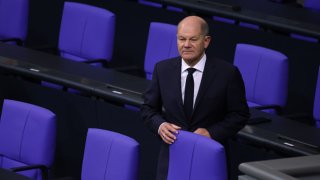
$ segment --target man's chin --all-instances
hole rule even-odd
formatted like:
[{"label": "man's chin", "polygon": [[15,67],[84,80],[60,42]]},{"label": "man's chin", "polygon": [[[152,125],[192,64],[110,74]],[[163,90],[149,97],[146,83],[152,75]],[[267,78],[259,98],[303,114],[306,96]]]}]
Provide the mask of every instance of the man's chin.
[{"label": "man's chin", "polygon": [[189,64],[193,62],[193,59],[191,58],[183,58],[186,63]]},{"label": "man's chin", "polygon": [[186,61],[191,62],[189,61],[193,61],[194,57],[192,56],[188,56],[185,55],[181,57]]}]

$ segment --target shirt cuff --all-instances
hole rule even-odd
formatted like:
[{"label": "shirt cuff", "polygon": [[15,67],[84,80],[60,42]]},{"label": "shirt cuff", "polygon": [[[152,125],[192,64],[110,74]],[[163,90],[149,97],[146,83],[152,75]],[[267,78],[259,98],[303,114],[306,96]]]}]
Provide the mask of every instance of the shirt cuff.
[{"label": "shirt cuff", "polygon": [[160,132],[160,127],[166,122],[162,122],[164,123],[161,123],[158,129],[158,133],[160,136],[159,132],[160,134],[159,130]]}]

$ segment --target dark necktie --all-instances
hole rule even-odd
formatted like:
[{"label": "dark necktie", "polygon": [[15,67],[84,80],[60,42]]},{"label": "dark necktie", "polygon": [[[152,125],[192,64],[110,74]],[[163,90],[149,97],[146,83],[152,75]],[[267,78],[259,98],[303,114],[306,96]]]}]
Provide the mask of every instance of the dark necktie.
[{"label": "dark necktie", "polygon": [[191,120],[192,113],[193,109],[193,104],[194,88],[194,84],[193,73],[197,70],[194,68],[189,68],[187,69],[188,73],[186,80],[185,90],[184,101],[184,108],[185,114],[187,118],[187,121],[190,122]]}]

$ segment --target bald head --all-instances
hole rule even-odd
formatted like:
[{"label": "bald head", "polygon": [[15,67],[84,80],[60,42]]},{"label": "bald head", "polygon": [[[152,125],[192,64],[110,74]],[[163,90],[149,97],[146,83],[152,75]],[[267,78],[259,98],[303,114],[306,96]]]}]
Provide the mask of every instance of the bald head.
[{"label": "bald head", "polygon": [[178,30],[183,27],[189,27],[198,28],[201,33],[201,35],[205,36],[209,35],[209,28],[207,22],[202,18],[198,16],[189,16],[180,21],[180,23],[178,25]]},{"label": "bald head", "polygon": [[208,34],[209,29],[207,24],[205,20],[197,16],[189,16],[185,18],[178,24],[177,35],[177,40],[178,50],[183,60],[190,66],[194,66],[201,59],[205,52],[205,50],[208,46],[210,42],[211,38]]}]

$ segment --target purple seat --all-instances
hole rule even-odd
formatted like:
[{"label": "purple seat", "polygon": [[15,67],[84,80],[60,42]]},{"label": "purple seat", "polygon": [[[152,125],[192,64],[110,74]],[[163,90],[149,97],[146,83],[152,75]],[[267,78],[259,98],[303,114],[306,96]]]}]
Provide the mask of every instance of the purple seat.
[{"label": "purple seat", "polygon": [[160,3],[150,1],[146,0],[138,0],[138,3],[149,6],[160,8],[162,8],[162,4]]},{"label": "purple seat", "polygon": [[319,66],[319,70],[317,79],[316,90],[315,94],[314,103],[313,116],[316,122],[317,127],[320,128],[320,68]]},{"label": "purple seat", "polygon": [[276,113],[275,109],[276,110],[280,110],[286,105],[288,85],[288,58],[283,54],[277,51],[262,47],[253,45],[245,44],[237,44],[235,54],[234,60],[234,64],[238,67],[242,75],[245,85],[246,92],[246,96],[248,103],[249,107],[260,107],[260,109],[268,109],[265,111],[272,113]]},{"label": "purple seat", "polygon": [[[22,102],[7,99],[4,100],[0,124],[0,167],[7,169],[15,168],[23,166],[28,166],[41,165],[43,172],[46,172],[45,167],[50,168],[54,160],[56,132],[56,121],[55,114],[48,110],[38,106]],[[39,180],[43,178],[40,170],[36,168],[32,170],[17,172],[35,180]]]},{"label": "purple seat", "polygon": [[115,30],[115,15],[111,12],[105,9],[89,5],[73,2],[65,2],[60,30],[59,41],[59,50],[61,56],[75,61],[84,62],[90,63],[96,65],[104,65],[112,60],[113,49]]},{"label": "purple seat", "polygon": [[106,130],[90,128],[88,130],[83,161],[82,168],[82,173],[81,180],[105,180],[109,179],[116,180],[138,180],[138,171],[139,163],[138,165],[139,144],[133,139],[124,135],[114,132]]},{"label": "purple seat", "polygon": [[260,29],[260,26],[259,25],[246,22],[241,22],[243,21],[239,22],[239,26],[248,28],[258,30]]},{"label": "purple seat", "polygon": [[294,33],[292,33],[291,32],[290,37],[301,40],[310,42],[317,43],[319,40],[316,38],[308,36],[298,34]]},{"label": "purple seat", "polygon": [[144,70],[146,74],[147,79],[152,79],[152,75],[154,68],[155,64],[160,61],[166,59],[173,57],[179,56],[179,53],[177,47],[177,36],[176,38],[177,31],[177,27],[178,26],[169,24],[157,22],[151,22],[149,30],[149,32],[146,51],[145,56]]},{"label": "purple seat", "polygon": [[217,142],[209,138],[200,135],[185,131],[180,130],[177,136],[177,140],[170,146],[169,159],[168,180],[227,180],[227,168],[225,151],[223,146]]},{"label": "purple seat", "polygon": [[160,8],[166,7],[167,10],[179,12],[183,12],[183,9],[181,8],[176,7],[172,6],[165,6],[159,2],[155,2],[146,0],[138,0],[138,3],[145,5],[154,7],[159,8]]},{"label": "purple seat", "polygon": [[223,22],[223,23],[232,24],[236,24],[236,20],[229,18],[218,16],[214,16],[212,17],[214,21]]},{"label": "purple seat", "polygon": [[29,0],[0,0],[0,41],[6,42],[10,44],[24,45],[23,44],[26,39],[28,26]]},{"label": "purple seat", "polygon": [[320,11],[320,1],[318,0],[304,0],[304,7],[306,8],[315,10]]}]

